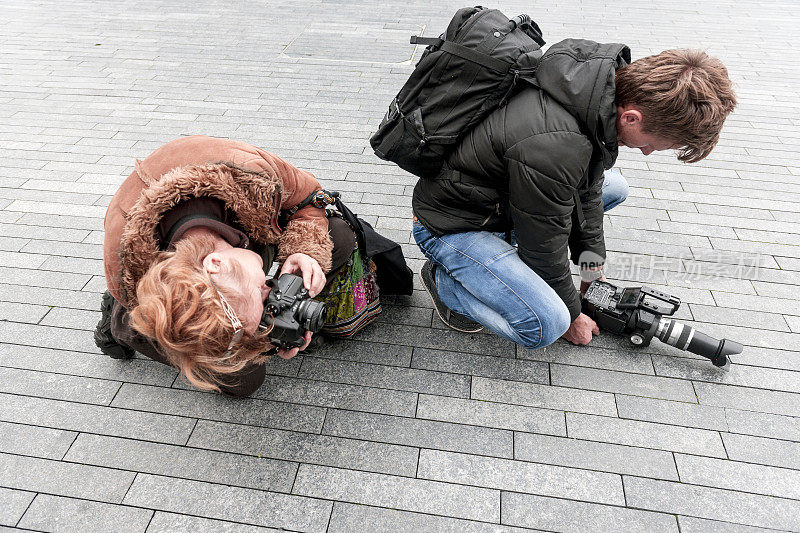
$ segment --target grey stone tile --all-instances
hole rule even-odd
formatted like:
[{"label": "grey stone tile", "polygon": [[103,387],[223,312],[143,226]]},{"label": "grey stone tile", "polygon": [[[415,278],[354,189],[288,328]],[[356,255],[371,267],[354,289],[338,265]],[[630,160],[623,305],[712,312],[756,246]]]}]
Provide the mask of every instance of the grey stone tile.
[{"label": "grey stone tile", "polygon": [[178,531],[183,531],[197,533],[276,533],[280,531],[275,529],[197,517],[156,511],[145,533],[172,533]]},{"label": "grey stone tile", "polygon": [[418,403],[416,417],[419,418],[494,428],[566,436],[565,414],[561,411],[475,400],[470,400],[421,394]]},{"label": "grey stone tile", "polygon": [[39,494],[28,509],[18,525],[22,528],[58,532],[83,531],[106,531],[139,533],[145,530],[154,512],[149,510],[84,500]]},{"label": "grey stone tile", "polygon": [[308,465],[301,465],[292,493],[303,495],[335,500],[452,517],[495,522],[500,522],[500,491],[432,481]]},{"label": "grey stone tile", "polygon": [[531,350],[518,346],[516,358],[520,359],[531,360],[619,371],[653,375],[654,371],[649,353],[629,348],[625,351],[598,346],[596,342],[604,335],[595,338],[589,347],[573,345],[565,341],[559,341],[543,349]]},{"label": "grey stone tile", "polygon": [[769,414],[733,409],[725,409],[726,420],[729,430],[733,433],[738,433],[789,440],[800,441],[800,418]]},{"label": "grey stone tile", "polygon": [[319,359],[307,356],[304,360],[297,377],[308,379],[325,380],[342,383],[363,385],[387,389],[462,397],[468,397],[470,385],[468,376],[414,369],[410,369],[363,363],[336,361],[324,359]]},{"label": "grey stone tile", "polygon": [[112,407],[116,407],[178,416],[284,429],[288,430],[317,433],[321,431],[325,413],[323,408],[246,398],[233,398],[218,394],[153,387],[141,386],[125,383],[122,387],[112,403]]},{"label": "grey stone tile", "polygon": [[500,356],[504,356],[514,352],[514,344],[494,335],[460,333],[452,330],[436,330],[409,325],[380,323],[364,329],[355,335],[353,339],[369,342],[386,342],[390,339],[396,344],[407,346],[436,349],[459,352]]},{"label": "grey stone tile", "polygon": [[707,405],[739,409],[767,413],[792,416],[800,416],[800,394],[765,390],[729,385],[710,383],[695,382],[694,385],[698,400],[701,405]]},{"label": "grey stone tile", "polygon": [[489,356],[416,348],[414,352],[411,363],[412,368],[416,368],[469,375],[536,383],[549,384],[548,364],[544,363]]},{"label": "grey stone tile", "polygon": [[740,461],[795,469],[800,471],[800,442],[796,442],[728,433],[722,433],[723,440],[730,459]]},{"label": "grey stone tile", "polygon": [[613,506],[532,495],[504,492],[502,496],[502,523],[510,525],[537,528],[550,531],[579,532],[593,530],[601,523],[604,530],[608,531],[648,533],[663,532],[675,533],[679,532],[675,516],[671,515]]},{"label": "grey stone tile", "polygon": [[678,516],[678,521],[680,525],[680,529],[682,533],[766,533],[773,532],[776,530],[770,529],[766,529],[720,521],[716,521],[684,516]]},{"label": "grey stone tile", "polygon": [[487,378],[475,377],[472,383],[471,399],[474,399],[568,411],[585,412],[612,416],[616,416],[616,407],[613,395],[607,393],[586,391],[553,386],[496,380]]},{"label": "grey stone tile", "polygon": [[701,405],[694,403],[666,401],[622,395],[617,395],[617,407],[620,418],[639,420],[721,431],[728,431],[728,426],[726,422],[725,410],[721,408]]},{"label": "grey stone tile", "polygon": [[553,364],[551,368],[551,377],[553,386],[559,386],[626,394],[681,401],[694,402],[696,398],[691,383],[681,380],[587,368]]},{"label": "grey stone tile", "polygon": [[113,503],[120,503],[135,477],[134,473],[63,462],[0,453],[0,477],[7,488],[59,495]]},{"label": "grey stone tile", "polygon": [[0,343],[16,344],[94,353],[98,351],[95,345],[91,334],[86,331],[11,322],[0,322]]},{"label": "grey stone tile", "polygon": [[47,287],[70,290],[80,290],[89,280],[91,276],[86,274],[78,274],[36,269],[32,269],[4,266],[0,266],[0,278],[5,283],[37,287]]},{"label": "grey stone tile", "polygon": [[[97,294],[78,291],[72,291],[59,289],[35,287],[29,287],[0,283],[0,301],[13,302],[49,306],[58,306],[95,311],[99,309],[100,299]],[[20,264],[16,261],[31,261],[37,263],[47,256],[28,254],[18,254],[18,256],[7,260]],[[24,338],[36,337],[35,333],[29,334],[23,337],[22,331],[37,331],[35,327],[27,330],[18,330],[16,334],[17,338]],[[0,262],[4,261],[3,253],[0,253]],[[51,337],[57,334],[50,329]]]},{"label": "grey stone tile", "polygon": [[14,490],[0,487],[0,526],[12,526],[16,524],[23,515],[30,503],[35,497],[36,493]]},{"label": "grey stone tile", "polygon": [[623,476],[627,505],[638,508],[748,525],[778,529],[797,529],[800,518],[800,501],[750,494],[727,490],[703,487],[673,482]]},{"label": "grey stone tile", "polygon": [[513,435],[510,431],[427,420],[339,410],[329,410],[323,430],[324,434],[411,446],[456,451],[501,457],[513,458]]},{"label": "grey stone tile", "polygon": [[80,434],[63,460],[138,472],[144,472],[186,479],[281,492],[290,492],[298,464],[259,457],[253,457],[136,440],[85,434]]},{"label": "grey stone tile", "polygon": [[0,320],[5,321],[13,321],[34,324],[38,323],[51,309],[45,306],[18,303],[4,302],[0,302]]},{"label": "grey stone tile", "polygon": [[334,359],[403,367],[409,367],[412,351],[411,347],[388,344],[368,343],[342,339],[327,343],[313,353],[313,357]]},{"label": "grey stone tile", "polygon": [[101,315],[100,311],[90,311],[74,309],[70,309],[53,307],[40,323],[42,325],[63,328],[78,329],[88,331],[94,331],[95,328]]},{"label": "grey stone tile", "polygon": [[[689,364],[683,359],[667,357],[654,356],[653,360],[657,374],[693,380],[775,390],[780,391],[794,392],[800,390],[800,372],[733,364],[729,372],[721,372],[713,366]],[[738,362],[734,358],[734,363]]]},{"label": "grey stone tile", "polygon": [[57,369],[59,373],[101,379],[154,385],[169,386],[175,379],[177,372],[169,366],[147,359],[115,360],[103,354],[86,353],[19,345],[0,344],[0,358],[5,366],[45,372]]},{"label": "grey stone tile", "polygon": [[65,375],[0,367],[0,392],[4,393],[28,395],[56,399],[74,400],[102,405],[106,405],[110,403],[120,386],[119,382]]},{"label": "grey stone tile", "polygon": [[568,437],[640,447],[720,457],[727,457],[719,433],[705,430],[647,422],[627,420],[567,412],[567,429]]},{"label": "grey stone tile", "polygon": [[269,492],[145,474],[140,474],[124,498],[124,504],[170,512],[255,525],[321,533],[325,531],[331,513],[332,503],[314,499]]},{"label": "grey stone tile", "polygon": [[310,463],[352,468],[377,472],[405,475],[413,475],[416,468],[418,451],[414,448],[389,444],[324,435],[320,435],[205,421],[199,421],[188,443],[189,446],[200,448],[245,454],[303,463]]},{"label": "grey stone tile", "polygon": [[800,496],[800,471],[728,460],[679,454],[675,454],[675,459],[680,477],[682,483],[735,490],[748,493],[768,495],[798,500]]},{"label": "grey stone tile", "polygon": [[277,401],[327,407],[393,414],[404,416],[413,416],[416,407],[417,393],[402,391],[395,391],[355,385],[350,385],[308,380],[276,377],[267,376],[263,385],[253,396]]},{"label": "grey stone tile", "polygon": [[[49,270],[63,272],[83,273],[97,276],[104,275],[103,261],[99,259],[76,258],[70,257],[48,256],[40,256],[48,258],[41,264],[41,270]],[[99,310],[99,302],[97,306]]]},{"label": "grey stone tile", "polygon": [[614,505],[624,505],[625,501],[620,475],[551,465],[423,449],[420,453],[417,477],[431,480],[517,492],[581,500]]},{"label": "grey stone tile", "polygon": [[678,478],[672,453],[664,451],[568,438],[526,433],[515,433],[514,459],[579,468],[677,481]]},{"label": "grey stone tile", "polygon": [[360,531],[368,524],[373,531],[392,531],[398,533],[500,533],[510,532],[511,528],[493,524],[397,510],[338,502],[335,502],[328,530],[329,533],[338,533]]},{"label": "grey stone tile", "polygon": [[185,444],[195,424],[194,419],[86,404],[7,394],[0,394],[0,419],[9,422],[29,424],[72,431],[93,433],[177,444]]},{"label": "grey stone tile", "polygon": [[0,422],[0,452],[10,453],[57,460],[61,459],[70,447],[77,434],[72,432],[46,428],[28,425]]}]

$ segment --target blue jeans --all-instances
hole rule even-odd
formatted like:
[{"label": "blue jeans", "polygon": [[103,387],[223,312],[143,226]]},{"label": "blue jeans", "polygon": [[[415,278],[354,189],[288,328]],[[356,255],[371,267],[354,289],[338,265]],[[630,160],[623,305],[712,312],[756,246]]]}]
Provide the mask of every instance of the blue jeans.
[{"label": "blue jeans", "polygon": [[[520,259],[516,248],[504,240],[502,234],[477,231],[449,234],[438,237],[434,236],[421,224],[415,220],[412,233],[423,254],[438,266],[435,270],[437,291],[442,302],[452,310],[480,323],[495,334],[528,348],[540,348],[552,344],[566,332],[571,322],[567,307],[555,291]],[[605,172],[602,194],[605,211],[626,200],[628,184],[617,170]]]}]

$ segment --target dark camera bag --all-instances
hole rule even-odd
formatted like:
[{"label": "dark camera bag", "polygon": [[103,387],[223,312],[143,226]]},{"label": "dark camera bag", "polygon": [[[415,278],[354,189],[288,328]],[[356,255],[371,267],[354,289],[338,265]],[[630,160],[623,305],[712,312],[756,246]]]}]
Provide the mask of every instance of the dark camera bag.
[{"label": "dark camera bag", "polygon": [[377,156],[396,163],[402,168],[420,177],[433,177],[439,172],[447,155],[459,139],[494,109],[502,106],[518,87],[518,81],[534,78],[544,41],[539,27],[525,14],[510,20],[498,10],[475,7],[460,9],[452,19],[445,33],[438,38],[411,37],[411,44],[423,44],[427,47],[411,76],[391,103],[388,111],[370,142]]}]

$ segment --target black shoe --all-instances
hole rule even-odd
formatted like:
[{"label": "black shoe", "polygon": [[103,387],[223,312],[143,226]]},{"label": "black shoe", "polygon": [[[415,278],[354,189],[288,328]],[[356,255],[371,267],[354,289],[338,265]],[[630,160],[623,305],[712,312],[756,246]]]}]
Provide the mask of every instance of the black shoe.
[{"label": "black shoe", "polygon": [[449,327],[455,330],[467,333],[476,333],[481,331],[485,328],[480,324],[466,317],[451,310],[443,303],[439,297],[435,282],[435,266],[430,260],[426,260],[420,272],[420,275],[423,285],[431,298],[437,313],[442,322]]},{"label": "black shoe", "polygon": [[97,347],[105,354],[115,359],[131,359],[134,355],[135,351],[118,343],[111,334],[111,321],[114,298],[107,290],[103,295],[100,309],[101,311],[101,317],[94,332],[94,340]]}]

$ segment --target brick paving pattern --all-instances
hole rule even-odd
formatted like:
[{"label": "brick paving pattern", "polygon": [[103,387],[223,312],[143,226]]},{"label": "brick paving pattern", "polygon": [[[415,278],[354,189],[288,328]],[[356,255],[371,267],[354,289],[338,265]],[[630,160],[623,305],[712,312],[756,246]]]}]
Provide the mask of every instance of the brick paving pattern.
[{"label": "brick paving pattern", "polygon": [[104,208],[136,158],[183,134],[210,134],[255,143],[314,173],[384,234],[401,242],[415,271],[423,261],[410,239],[410,194],[416,178],[374,157],[367,140],[421,52],[407,43],[410,33],[439,34],[461,2],[320,0],[315,2],[142,0],[137,2],[0,0],[0,318],[0,530],[153,532],[172,531],[582,531],[711,532],[800,531],[800,112],[800,61],[793,52],[800,27],[800,6],[794,2],[689,1],[654,5],[613,0],[552,3],[495,1],[510,17],[525,11],[541,24],[549,44],[570,36],[628,43],[635,58],[673,47],[703,47],[726,62],[741,100],[714,152],[705,161],[687,167],[665,152],[647,157],[624,149],[617,165],[631,185],[631,197],[605,217],[612,279],[628,285],[647,284],[682,297],[681,319],[712,335],[731,338],[747,346],[725,375],[704,360],[659,344],[633,351],[624,340],[604,335],[585,348],[562,343],[532,352],[488,334],[468,335],[449,331],[438,321],[424,292],[388,301],[381,321],[351,341],[329,345],[312,356],[270,361],[266,382],[251,399],[235,400],[191,390],[170,369],[141,357],[120,363],[99,354],[91,338],[104,285],[101,252]]}]

